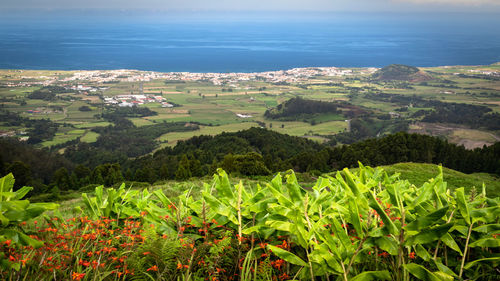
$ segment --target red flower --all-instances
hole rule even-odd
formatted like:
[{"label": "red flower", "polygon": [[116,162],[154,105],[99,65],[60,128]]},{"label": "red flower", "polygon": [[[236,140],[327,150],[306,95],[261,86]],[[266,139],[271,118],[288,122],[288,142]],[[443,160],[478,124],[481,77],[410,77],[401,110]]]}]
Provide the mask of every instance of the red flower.
[{"label": "red flower", "polygon": [[410,252],[409,257],[411,259],[415,259],[416,258],[415,253],[416,252]]},{"label": "red flower", "polygon": [[73,272],[72,275],[72,280],[80,280],[84,278],[85,274],[86,273],[81,273]]},{"label": "red flower", "polygon": [[157,265],[155,265],[147,269],[147,271],[158,271],[158,269]]}]

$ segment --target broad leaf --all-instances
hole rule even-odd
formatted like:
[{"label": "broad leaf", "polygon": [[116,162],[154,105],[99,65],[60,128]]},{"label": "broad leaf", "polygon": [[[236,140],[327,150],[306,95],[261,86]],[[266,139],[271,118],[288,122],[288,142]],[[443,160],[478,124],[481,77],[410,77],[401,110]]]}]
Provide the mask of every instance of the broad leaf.
[{"label": "broad leaf", "polygon": [[301,266],[307,266],[307,263],[300,258],[294,254],[290,252],[272,245],[267,245],[267,248],[270,250],[281,259],[282,259],[290,263]]},{"label": "broad leaf", "polygon": [[349,280],[354,281],[362,281],[381,280],[390,280],[392,279],[390,274],[389,271],[385,270],[383,271],[366,271],[357,275],[351,279]]}]

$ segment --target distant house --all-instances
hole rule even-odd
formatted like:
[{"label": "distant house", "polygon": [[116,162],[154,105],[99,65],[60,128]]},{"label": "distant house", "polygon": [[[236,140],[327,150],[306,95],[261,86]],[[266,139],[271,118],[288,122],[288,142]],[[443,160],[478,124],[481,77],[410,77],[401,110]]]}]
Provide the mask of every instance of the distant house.
[{"label": "distant house", "polygon": [[123,102],[118,105],[120,107],[133,107],[134,105],[133,103]]},{"label": "distant house", "polygon": [[247,114],[237,114],[236,113],[237,117],[242,118],[251,118],[254,116]]}]

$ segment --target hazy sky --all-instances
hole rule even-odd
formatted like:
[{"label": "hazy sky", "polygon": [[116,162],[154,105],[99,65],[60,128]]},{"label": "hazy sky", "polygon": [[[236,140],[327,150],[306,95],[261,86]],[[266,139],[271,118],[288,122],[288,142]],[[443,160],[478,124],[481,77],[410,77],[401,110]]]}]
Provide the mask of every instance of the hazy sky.
[{"label": "hazy sky", "polygon": [[500,12],[500,0],[0,0],[0,10],[12,9],[134,9],[197,11],[285,11],[323,11],[382,12],[410,12],[414,11],[421,12],[430,11],[449,12]]}]

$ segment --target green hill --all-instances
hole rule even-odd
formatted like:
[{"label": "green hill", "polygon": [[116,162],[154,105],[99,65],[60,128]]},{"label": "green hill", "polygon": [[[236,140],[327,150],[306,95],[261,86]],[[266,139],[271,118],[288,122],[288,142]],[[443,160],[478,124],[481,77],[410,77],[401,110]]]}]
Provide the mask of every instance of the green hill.
[{"label": "green hill", "polygon": [[426,81],[432,79],[430,75],[420,70],[416,67],[398,64],[392,64],[387,66],[386,66],[374,73],[372,76],[373,79],[381,81],[389,81],[393,80],[406,81]]},{"label": "green hill", "polygon": [[[484,173],[477,173],[467,174],[443,167],[444,180],[448,183],[448,186],[452,189],[463,187],[467,189],[475,186],[480,193],[483,182],[486,186],[487,195],[490,197],[496,197],[500,196],[500,178],[490,174]],[[438,174],[438,165],[422,163],[399,163],[391,165],[380,166],[390,174],[399,173],[401,178],[409,181],[416,186],[420,186],[425,182],[434,177]]]}]

